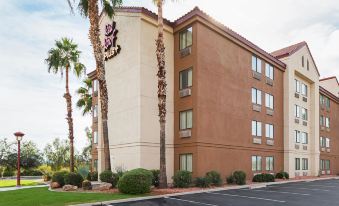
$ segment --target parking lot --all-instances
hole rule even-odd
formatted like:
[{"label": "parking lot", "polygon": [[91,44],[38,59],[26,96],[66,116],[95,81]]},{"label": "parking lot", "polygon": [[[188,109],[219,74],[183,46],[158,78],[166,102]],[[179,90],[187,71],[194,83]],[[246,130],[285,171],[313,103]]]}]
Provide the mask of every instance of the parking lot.
[{"label": "parking lot", "polygon": [[133,202],[120,203],[116,204],[111,204],[111,206],[194,206],[198,205],[207,206],[270,206],[274,205],[295,206],[339,206],[339,180],[317,180],[319,181],[290,183],[273,185],[256,189],[239,189],[219,191],[176,196]]}]

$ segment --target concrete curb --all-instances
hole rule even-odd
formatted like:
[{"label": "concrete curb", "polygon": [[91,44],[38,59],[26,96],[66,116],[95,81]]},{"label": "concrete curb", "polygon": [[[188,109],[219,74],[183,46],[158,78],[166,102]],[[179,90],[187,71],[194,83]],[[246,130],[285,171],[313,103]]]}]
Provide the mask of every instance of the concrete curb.
[{"label": "concrete curb", "polygon": [[99,202],[88,203],[72,205],[70,206],[84,206],[103,205],[115,204],[119,203],[132,202],[138,201],[155,199],[162,198],[192,194],[206,193],[209,192],[224,191],[238,189],[244,189],[248,188],[251,189],[262,188],[271,185],[277,185],[289,183],[304,182],[310,182],[320,180],[322,180],[339,179],[339,177],[328,177],[324,178],[305,179],[295,180],[277,182],[265,183],[252,184],[240,186],[235,186],[225,187],[210,189],[204,189],[195,191],[178,193],[169,194],[161,195],[151,196],[132,198],[123,199],[107,201]]},{"label": "concrete curb", "polygon": [[8,187],[0,188],[0,192],[12,191],[17,190],[28,189],[35,188],[46,187],[49,185],[37,185],[33,186],[29,186],[13,187]]}]

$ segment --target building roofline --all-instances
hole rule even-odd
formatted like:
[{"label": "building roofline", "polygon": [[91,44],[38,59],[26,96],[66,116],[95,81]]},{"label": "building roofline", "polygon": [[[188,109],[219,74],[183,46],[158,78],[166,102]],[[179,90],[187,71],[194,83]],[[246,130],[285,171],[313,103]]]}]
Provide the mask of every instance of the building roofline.
[{"label": "building roofline", "polygon": [[330,98],[334,101],[339,104],[339,97],[336,96],[329,91],[324,88],[325,87],[319,86],[319,92],[324,95],[325,95]]},{"label": "building roofline", "polygon": [[93,80],[94,78],[95,80],[97,75],[96,70],[92,70],[94,71],[88,73],[87,76],[88,78],[92,80]]},{"label": "building roofline", "polygon": [[323,78],[318,81],[324,81],[332,79],[335,79],[339,87],[339,83],[338,80],[336,76],[332,76],[324,78]]}]

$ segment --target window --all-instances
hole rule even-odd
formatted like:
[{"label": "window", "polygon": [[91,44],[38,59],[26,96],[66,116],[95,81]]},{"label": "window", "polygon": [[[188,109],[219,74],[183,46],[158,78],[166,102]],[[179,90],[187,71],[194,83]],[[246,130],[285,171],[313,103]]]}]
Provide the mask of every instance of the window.
[{"label": "window", "polygon": [[180,86],[180,90],[188,88],[192,86],[192,69],[188,69],[184,70],[179,73],[180,78],[179,82],[180,82],[179,88]]},{"label": "window", "polygon": [[325,126],[325,120],[324,116],[321,115],[320,118],[320,126]]},{"label": "window", "polygon": [[304,56],[302,56],[302,67],[304,67]]},{"label": "window", "polygon": [[331,108],[330,107],[330,99],[326,97],[325,100],[325,104],[327,109]]},{"label": "window", "polygon": [[96,92],[98,91],[99,83],[98,85],[98,80],[93,80],[93,91]]},{"label": "window", "polygon": [[301,132],[297,130],[295,130],[295,143],[300,143],[300,138]]},{"label": "window", "polygon": [[301,85],[300,81],[299,81],[295,79],[295,91],[296,93],[300,93],[300,83]]},{"label": "window", "polygon": [[330,119],[331,118],[327,117],[325,119],[325,126],[328,128],[330,128]]},{"label": "window", "polygon": [[306,121],[308,120],[308,113],[307,109],[303,108],[301,108],[302,119]]},{"label": "window", "polygon": [[274,105],[274,99],[273,95],[266,93],[265,95],[265,99],[266,107],[272,109],[273,111]]},{"label": "window", "polygon": [[325,164],[324,160],[320,160],[320,170],[324,170],[325,166],[325,165],[324,162]]},{"label": "window", "polygon": [[252,156],[252,171],[261,171],[262,169],[262,157],[260,156]]},{"label": "window", "polygon": [[274,157],[270,156],[272,157],[266,157],[266,170],[269,171],[273,171],[274,169]]},{"label": "window", "polygon": [[320,95],[320,104],[325,104],[325,97],[322,95]]},{"label": "window", "polygon": [[294,111],[295,109],[294,113],[295,111],[295,116],[296,118],[300,118],[300,106],[296,105],[295,106],[295,107]]},{"label": "window", "polygon": [[260,73],[261,73],[261,60],[255,56],[252,56],[252,70],[257,72]]},{"label": "window", "polygon": [[274,78],[274,74],[273,71],[274,73],[273,69],[274,70],[272,65],[271,65],[267,63],[266,64],[266,68],[265,72],[266,76],[267,77],[273,80]]},{"label": "window", "polygon": [[306,85],[302,83],[301,86],[301,94],[305,96],[307,96],[307,85]]},{"label": "window", "polygon": [[182,154],[178,157],[180,157],[180,170],[184,170],[187,171],[192,172],[192,154]]},{"label": "window", "polygon": [[308,159],[306,158],[302,158],[302,170],[308,170]]},{"label": "window", "polygon": [[326,138],[322,137],[320,137],[320,147],[326,147]]},{"label": "window", "polygon": [[93,163],[93,167],[94,171],[98,171],[98,161],[96,158]]},{"label": "window", "polygon": [[96,104],[93,109],[93,117],[96,117],[94,118],[98,117],[98,107]]},{"label": "window", "polygon": [[325,170],[330,170],[330,160],[325,160]]},{"label": "window", "polygon": [[295,158],[295,170],[300,170],[300,158]]},{"label": "window", "polygon": [[93,136],[93,143],[96,144],[98,143],[98,132],[96,131],[94,131]]},{"label": "window", "polygon": [[329,138],[325,138],[325,146],[326,148],[330,148],[330,139]]},{"label": "window", "polygon": [[272,138],[273,140],[274,136],[274,126],[271,124],[266,124],[265,130],[266,134],[266,138]]},{"label": "window", "polygon": [[252,88],[252,103],[255,104],[261,105],[262,101],[261,103],[261,91],[255,88]]},{"label": "window", "polygon": [[191,129],[192,127],[192,110],[186,110],[188,111],[184,111],[180,112],[180,130]]},{"label": "window", "polygon": [[320,160],[320,170],[330,170],[330,160]]},{"label": "window", "polygon": [[301,134],[301,143],[304,144],[308,144],[308,134],[309,133],[303,132]]},{"label": "window", "polygon": [[180,32],[179,36],[180,36],[179,42],[180,40],[180,48],[178,49],[182,50],[186,48],[191,46],[192,44],[192,27],[191,27],[181,32]]},{"label": "window", "polygon": [[262,135],[262,123],[254,120],[252,122],[252,136],[257,136],[261,137]]},{"label": "window", "polygon": [[309,62],[307,58],[307,70],[309,70]]}]

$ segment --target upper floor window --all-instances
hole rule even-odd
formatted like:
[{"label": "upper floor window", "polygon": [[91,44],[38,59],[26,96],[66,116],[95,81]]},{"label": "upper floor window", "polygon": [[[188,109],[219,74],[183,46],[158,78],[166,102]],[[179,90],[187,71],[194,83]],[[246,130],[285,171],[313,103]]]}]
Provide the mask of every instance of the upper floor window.
[{"label": "upper floor window", "polygon": [[93,80],[93,81],[92,84],[93,82],[92,88],[93,86],[93,91],[96,92],[98,91],[99,85],[98,80]]},{"label": "upper floor window", "polygon": [[270,156],[271,157],[266,157],[266,170],[269,171],[273,171],[274,169],[274,157]]},{"label": "upper floor window", "polygon": [[258,57],[254,56],[252,56],[252,70],[257,72],[260,73],[261,73],[261,61]]},{"label": "upper floor window", "polygon": [[179,36],[180,36],[179,42],[180,46],[180,50],[184,49],[191,46],[192,44],[192,27],[190,27],[185,30],[180,32]]},{"label": "upper floor window", "polygon": [[252,136],[256,136],[261,137],[262,135],[262,123],[254,120],[252,122]]},{"label": "upper floor window", "polygon": [[295,158],[295,170],[300,170],[300,158]]},{"label": "upper floor window", "polygon": [[295,79],[295,91],[296,93],[300,93],[300,85],[301,85],[300,81]]},{"label": "upper floor window", "polygon": [[262,104],[261,99],[261,91],[255,88],[252,88],[252,103],[255,104],[261,105]]},{"label": "upper floor window", "polygon": [[98,107],[96,104],[93,108],[93,117],[98,117]]},{"label": "upper floor window", "polygon": [[182,154],[179,156],[180,162],[180,170],[182,170],[192,172],[193,167],[192,154]]},{"label": "upper floor window", "polygon": [[302,56],[302,67],[304,67],[304,56]]},{"label": "upper floor window", "polygon": [[180,112],[180,130],[191,129],[192,127],[192,110],[186,110],[188,111],[184,111]]},{"label": "upper floor window", "polygon": [[273,95],[266,93],[265,96],[265,101],[266,107],[272,109],[273,111],[274,105],[274,99]]},{"label": "upper floor window", "polygon": [[330,146],[330,139],[328,138],[326,138],[326,148],[329,148]]},{"label": "upper floor window", "polygon": [[309,70],[309,61],[307,59],[307,70]]},{"label": "upper floor window", "polygon": [[262,157],[260,156],[252,156],[252,171],[261,171],[262,169]]},{"label": "upper floor window", "polygon": [[304,144],[308,144],[308,134],[309,133],[303,132],[301,134],[301,143]]},{"label": "upper floor window", "polygon": [[320,160],[320,170],[330,170],[330,160]]},{"label": "upper floor window", "polygon": [[274,71],[273,66],[267,63],[266,64],[266,68],[265,73],[266,77],[267,77],[273,80],[274,78]]},{"label": "upper floor window", "polygon": [[308,120],[308,110],[304,108],[301,108],[301,111],[302,119],[306,121]]},{"label": "upper floor window", "polygon": [[296,105],[294,107],[294,113],[296,118],[300,118],[300,106]]},{"label": "upper floor window", "polygon": [[330,118],[329,117],[325,117],[325,127],[330,128]]},{"label": "upper floor window", "polygon": [[274,138],[274,128],[273,124],[266,124],[265,127],[266,138]]},{"label": "upper floor window", "polygon": [[322,137],[320,137],[320,147],[326,147],[326,138]]},{"label": "upper floor window", "polygon": [[295,130],[295,143],[300,143],[300,140],[301,132],[297,130]]},{"label": "upper floor window", "polygon": [[307,85],[306,85],[302,83],[301,86],[301,94],[305,96],[307,96],[307,89],[308,91]]},{"label": "upper floor window", "polygon": [[98,132],[96,131],[94,131],[93,136],[93,143],[96,144],[98,143]]},{"label": "upper floor window", "polygon": [[189,69],[184,70],[179,73],[180,78],[179,82],[180,82],[179,84],[180,90],[188,88],[192,86],[192,70],[191,68]]}]

